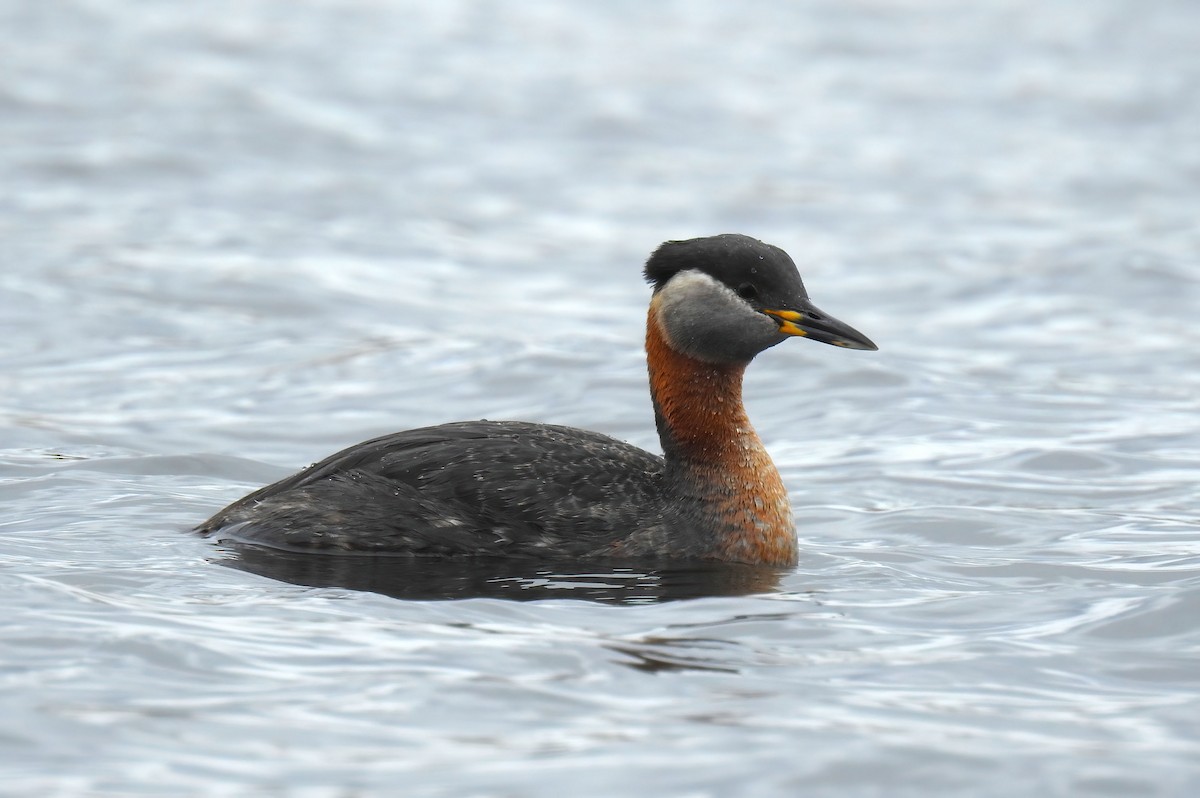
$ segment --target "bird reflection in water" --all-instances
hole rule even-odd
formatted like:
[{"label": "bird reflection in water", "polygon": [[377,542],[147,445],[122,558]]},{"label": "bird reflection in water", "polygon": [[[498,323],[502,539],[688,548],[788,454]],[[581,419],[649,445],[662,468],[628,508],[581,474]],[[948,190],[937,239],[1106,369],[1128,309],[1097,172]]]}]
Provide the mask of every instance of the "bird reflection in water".
[{"label": "bird reflection in water", "polygon": [[632,563],[628,561],[541,561],[505,558],[467,558],[445,559],[404,556],[322,554],[288,551],[228,541],[221,546],[224,556],[215,560],[217,564],[296,585],[366,591],[408,600],[439,600],[477,598],[498,598],[521,601],[567,599],[629,605],[718,596],[738,596],[776,592],[785,568],[728,563],[693,562]]}]

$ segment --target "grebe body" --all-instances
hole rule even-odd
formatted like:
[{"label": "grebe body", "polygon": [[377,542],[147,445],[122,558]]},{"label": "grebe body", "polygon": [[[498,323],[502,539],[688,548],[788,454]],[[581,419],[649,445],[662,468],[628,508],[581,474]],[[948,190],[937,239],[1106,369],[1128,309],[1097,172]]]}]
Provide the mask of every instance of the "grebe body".
[{"label": "grebe body", "polygon": [[742,379],[746,366],[759,352],[797,335],[851,349],[876,349],[869,338],[813,307],[792,259],[783,250],[737,234],[663,243],[649,258],[644,274],[653,287],[645,337],[650,387],[662,457],[598,433],[561,426],[508,421],[468,421],[403,431],[357,444],[237,501],[197,528],[200,532],[270,547],[329,553],[608,559],[641,558],[712,560],[783,566],[797,563],[796,533],[785,487],[764,446],[748,420],[742,401]]}]

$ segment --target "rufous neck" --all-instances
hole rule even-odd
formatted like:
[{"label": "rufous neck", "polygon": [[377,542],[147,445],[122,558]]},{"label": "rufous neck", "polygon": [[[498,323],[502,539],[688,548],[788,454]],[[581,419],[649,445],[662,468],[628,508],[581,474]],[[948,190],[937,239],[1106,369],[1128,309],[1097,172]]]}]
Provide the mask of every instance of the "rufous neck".
[{"label": "rufous neck", "polygon": [[669,464],[721,465],[736,457],[751,442],[760,445],[746,414],[742,401],[742,386],[745,364],[709,363],[680,352],[670,344],[657,318],[656,306],[652,303],[647,322],[646,348],[651,392],[660,439]]},{"label": "rufous neck", "polygon": [[742,381],[745,364],[709,363],[687,355],[672,346],[661,328],[653,301],[648,318],[646,343],[651,392],[668,473],[677,491],[699,501],[714,535],[708,556],[727,561],[787,566],[797,561],[797,541],[787,494],[777,470],[748,419],[742,403]]}]

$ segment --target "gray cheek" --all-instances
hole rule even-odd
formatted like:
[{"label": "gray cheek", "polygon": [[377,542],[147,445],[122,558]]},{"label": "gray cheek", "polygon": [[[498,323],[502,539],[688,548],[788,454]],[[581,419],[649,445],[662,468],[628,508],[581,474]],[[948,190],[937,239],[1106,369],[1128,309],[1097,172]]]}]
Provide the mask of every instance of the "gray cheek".
[{"label": "gray cheek", "polygon": [[743,305],[733,305],[721,297],[692,298],[687,302],[675,303],[664,309],[663,320],[665,334],[676,349],[694,358],[711,362],[747,362],[764,349],[782,342],[787,337],[778,331],[778,326],[772,319]]}]

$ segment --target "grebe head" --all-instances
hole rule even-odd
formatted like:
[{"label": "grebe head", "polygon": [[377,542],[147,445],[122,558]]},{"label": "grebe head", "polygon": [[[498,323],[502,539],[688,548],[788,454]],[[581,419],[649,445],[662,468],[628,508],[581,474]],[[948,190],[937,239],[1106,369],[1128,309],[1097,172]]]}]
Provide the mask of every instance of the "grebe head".
[{"label": "grebe head", "polygon": [[672,348],[695,359],[717,363],[748,363],[756,354],[795,335],[850,349],[874,350],[878,347],[863,334],[813,306],[793,261],[782,249],[740,234],[722,235],[663,243],[651,256],[645,267],[645,277],[654,287],[652,306],[663,336]]}]

